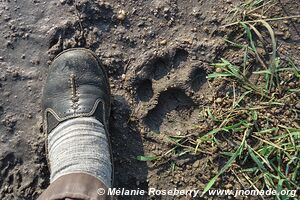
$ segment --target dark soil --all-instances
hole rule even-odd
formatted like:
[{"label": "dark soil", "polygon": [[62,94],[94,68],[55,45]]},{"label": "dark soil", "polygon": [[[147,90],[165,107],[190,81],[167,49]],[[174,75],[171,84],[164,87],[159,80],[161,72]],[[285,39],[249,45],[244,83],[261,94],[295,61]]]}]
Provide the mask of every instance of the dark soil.
[{"label": "dark soil", "polygon": [[[115,187],[122,187],[130,189],[154,187],[158,189],[185,188],[195,188],[202,189],[224,164],[224,160],[212,152],[205,152],[205,146],[199,147],[204,151],[198,155],[170,155],[156,162],[142,162],[135,159],[138,155],[152,155],[161,156],[173,146],[165,137],[170,136],[193,134],[195,126],[202,126],[199,116],[202,106],[211,105],[215,97],[215,89],[206,81],[206,76],[212,70],[209,64],[218,60],[222,57],[232,58],[240,56],[225,44],[223,37],[240,34],[229,29],[220,28],[227,22],[228,11],[242,2],[235,0],[129,0],[93,1],[83,0],[79,1],[69,0],[54,1],[26,0],[0,0],[0,132],[0,199],[7,200],[35,199],[49,186],[49,173],[47,165],[44,145],[45,137],[42,132],[41,117],[41,97],[43,85],[47,75],[47,69],[53,58],[64,49],[75,47],[85,47],[94,50],[107,69],[111,84],[113,99],[110,129],[112,137],[115,171]],[[299,20],[273,22],[278,29],[280,53],[285,56],[292,57],[298,66],[300,62],[300,24]],[[300,14],[300,2],[296,0],[281,0],[277,7],[270,13],[271,17]],[[226,174],[217,181],[216,188],[241,188],[241,185],[232,174]],[[172,197],[153,197],[153,199],[172,199]],[[138,199],[146,199],[150,197],[134,197]]]}]

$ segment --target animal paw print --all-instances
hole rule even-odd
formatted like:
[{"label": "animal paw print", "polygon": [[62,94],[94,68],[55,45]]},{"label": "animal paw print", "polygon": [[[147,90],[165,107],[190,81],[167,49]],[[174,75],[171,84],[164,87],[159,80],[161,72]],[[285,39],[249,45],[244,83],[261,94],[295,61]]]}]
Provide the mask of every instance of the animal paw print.
[{"label": "animal paw print", "polygon": [[132,77],[132,85],[136,92],[135,94],[136,100],[143,109],[138,114],[140,118],[140,122],[154,132],[169,131],[173,131],[185,129],[185,122],[187,122],[193,112],[198,105],[197,100],[194,99],[197,94],[201,92],[202,87],[206,84],[206,71],[200,63],[195,62],[191,60],[188,50],[181,48],[174,48],[166,52],[159,54],[154,54],[147,57],[136,69],[135,77]]}]

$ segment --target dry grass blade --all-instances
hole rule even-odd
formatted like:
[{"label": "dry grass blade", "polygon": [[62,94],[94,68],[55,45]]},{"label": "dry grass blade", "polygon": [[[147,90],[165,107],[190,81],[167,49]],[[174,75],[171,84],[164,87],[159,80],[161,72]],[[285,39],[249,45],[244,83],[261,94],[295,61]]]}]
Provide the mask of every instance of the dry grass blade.
[{"label": "dry grass blade", "polygon": [[[244,177],[256,191],[260,191],[259,190],[255,185],[245,173],[242,173],[242,174]],[[257,193],[261,196],[259,197],[264,200],[264,198],[260,193],[260,192]]]},{"label": "dry grass blade", "polygon": [[284,149],[277,145],[271,142],[265,140],[261,138],[254,135],[251,136],[263,142],[276,148],[281,150],[285,150]]},{"label": "dry grass blade", "polygon": [[[263,20],[267,22],[272,21],[277,21],[281,20],[294,19],[300,18],[300,15],[296,15],[294,16],[290,16],[275,18],[271,18],[265,19]],[[262,21],[260,20],[250,20],[248,21],[240,21],[232,23],[225,25],[222,26],[222,28],[224,28],[237,25],[241,22],[246,23],[256,23]]]},{"label": "dry grass blade", "polygon": [[[268,69],[267,65],[265,63],[261,57],[261,55],[256,51],[255,50],[255,54],[258,60],[262,66],[266,69]],[[258,30],[251,24],[248,24],[250,27],[256,34],[262,42],[263,44],[263,40],[264,41],[262,36]]]},{"label": "dry grass blade", "polygon": [[[276,41],[275,34],[271,26],[264,20],[259,20],[259,22],[263,24],[267,29],[270,35],[272,43],[272,48],[271,65],[271,80],[273,80],[274,76],[276,73],[276,58],[277,46]],[[276,75],[275,80],[276,78],[276,84],[278,84],[278,79]]]},{"label": "dry grass blade", "polygon": [[272,2],[272,1],[273,0],[269,1],[259,6],[258,6],[251,10],[246,13],[249,14],[250,14],[264,7]]}]

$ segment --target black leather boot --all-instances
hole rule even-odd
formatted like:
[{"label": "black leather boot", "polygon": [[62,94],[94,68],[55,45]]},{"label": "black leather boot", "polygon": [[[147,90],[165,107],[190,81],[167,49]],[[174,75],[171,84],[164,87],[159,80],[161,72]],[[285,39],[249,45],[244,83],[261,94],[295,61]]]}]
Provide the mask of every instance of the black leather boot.
[{"label": "black leather boot", "polygon": [[105,71],[98,58],[92,51],[81,48],[73,48],[65,51],[59,54],[54,60],[50,66],[46,83],[43,92],[43,98],[42,102],[44,131],[48,134],[59,124],[64,121],[72,118],[83,117],[93,117],[103,123],[107,133],[111,102],[109,82]]},{"label": "black leather boot", "polygon": [[[70,119],[82,117],[93,117],[100,121],[104,126],[107,135],[110,151],[110,157],[113,171],[112,153],[108,131],[108,124],[110,112],[111,97],[108,77],[104,69],[96,55],[92,51],[82,48],[73,48],[65,51],[59,54],[53,61],[49,69],[47,79],[44,87],[42,103],[44,133],[48,136],[53,129],[63,122]],[[101,196],[97,195],[97,188],[103,188],[107,189],[105,185],[98,179],[90,175],[82,173],[76,173],[65,175],[55,181],[49,187],[38,199],[47,199],[53,196],[75,195],[79,196],[81,195],[88,196],[94,199],[105,199]],[[48,141],[46,138],[46,151],[48,151]],[[112,174],[112,183],[114,179],[114,174]],[[48,152],[47,155],[48,164],[50,165],[48,158]]]}]

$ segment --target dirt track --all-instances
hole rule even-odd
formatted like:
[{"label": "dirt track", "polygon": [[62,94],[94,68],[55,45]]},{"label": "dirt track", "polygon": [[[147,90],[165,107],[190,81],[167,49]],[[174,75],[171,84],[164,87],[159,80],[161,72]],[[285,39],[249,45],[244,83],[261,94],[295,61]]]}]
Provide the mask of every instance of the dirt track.
[{"label": "dirt track", "polygon": [[[165,135],[192,134],[193,124],[197,124],[201,106],[209,103],[214,95],[205,77],[211,70],[208,64],[226,54],[223,37],[230,32],[220,28],[226,17],[226,13],[238,2],[232,1],[221,1],[217,5],[215,0],[189,0],[185,1],[175,0],[157,0],[99,1],[81,1],[63,0],[59,1],[21,0],[0,0],[0,118],[0,199],[6,200],[19,199],[35,199],[49,184],[49,174],[45,157],[44,140],[41,123],[41,97],[42,87],[46,77],[49,64],[54,57],[64,49],[81,46],[89,48],[96,52],[108,71],[113,95],[113,105],[111,121],[111,133],[113,142],[115,170],[116,174],[115,187],[146,189],[150,187],[167,189],[176,187],[181,188],[202,188],[217,171],[221,161],[214,160],[214,156],[207,157],[204,153],[197,156],[171,157],[157,164],[136,161],[135,157],[141,155],[163,155],[169,148]],[[291,26],[291,39],[281,42],[289,56],[296,56],[299,51],[300,34]],[[299,14],[299,1],[287,1],[296,8],[290,10],[294,15]],[[226,183],[236,184],[231,177],[227,177]],[[170,170],[175,162],[177,171]]]}]

